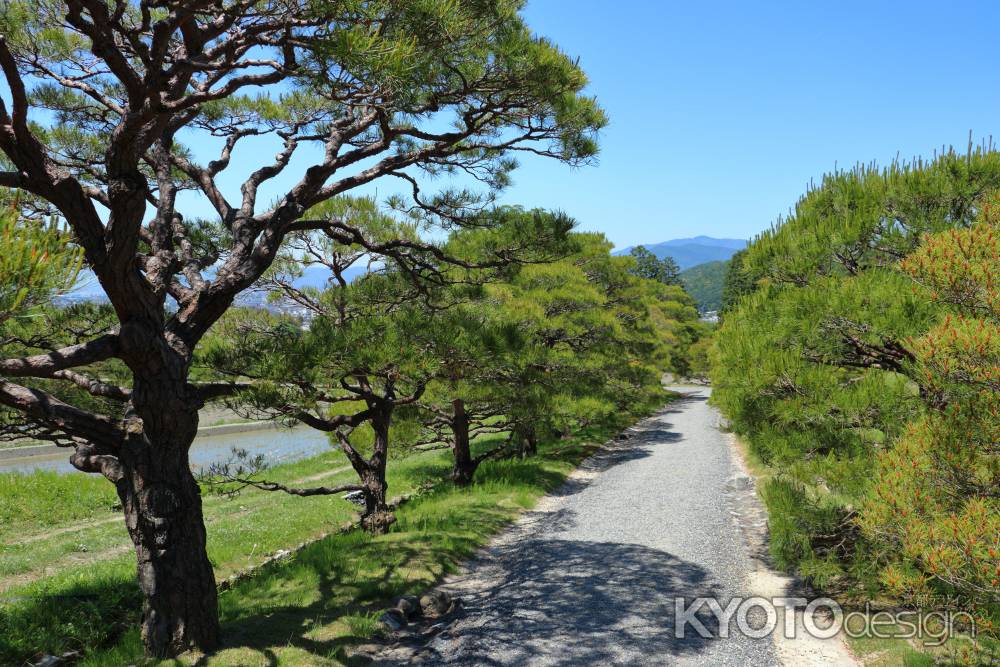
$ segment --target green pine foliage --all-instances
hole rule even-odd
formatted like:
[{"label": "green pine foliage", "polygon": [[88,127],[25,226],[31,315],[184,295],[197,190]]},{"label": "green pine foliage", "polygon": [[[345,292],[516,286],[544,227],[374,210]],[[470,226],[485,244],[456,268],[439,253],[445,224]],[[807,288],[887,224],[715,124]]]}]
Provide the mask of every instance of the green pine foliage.
[{"label": "green pine foliage", "polygon": [[[39,344],[45,345],[74,344],[76,332],[87,331],[102,317],[95,306],[52,307],[53,298],[71,289],[76,280],[82,265],[82,252],[71,241],[70,234],[53,222],[46,223],[21,217],[15,209],[17,199],[0,190],[0,202],[10,201],[10,207],[0,211],[0,354],[6,357],[15,357],[33,353]],[[26,424],[22,413],[0,406],[0,437],[4,440],[24,438],[40,434],[35,425]],[[102,402],[79,387],[44,379],[30,379],[24,383],[33,388],[47,389],[61,397],[78,399],[78,405],[94,406]]]},{"label": "green pine foliage", "polygon": [[[0,210],[0,320],[0,324],[16,316],[30,313],[33,308],[50,301],[52,296],[71,287],[81,267],[81,253],[71,246],[68,235],[54,224],[45,224],[21,218],[12,206],[6,210]],[[0,203],[5,199],[0,192]]]},{"label": "green pine foliage", "polygon": [[630,250],[630,256],[636,261],[631,271],[639,277],[660,282],[666,285],[681,285],[680,270],[674,259],[668,256],[659,258],[645,247],[640,245]]},{"label": "green pine foliage", "polygon": [[921,336],[907,341],[914,357],[913,368],[929,409],[910,424],[893,448],[880,452],[871,489],[865,499],[860,523],[866,534],[879,548],[882,581],[888,589],[913,605],[928,606],[944,596],[955,609],[974,613],[978,632],[995,636],[1000,634],[1000,454],[1000,292],[1000,218],[995,200],[982,205],[978,224],[927,236],[917,250],[905,259],[900,268],[916,282],[914,290],[942,308],[938,320]]},{"label": "green pine foliage", "polygon": [[728,261],[722,287],[720,299],[720,312],[724,313],[737,305],[742,296],[751,292],[756,288],[752,278],[744,270],[744,263],[747,252],[745,248],[735,253]]},{"label": "green pine foliage", "polygon": [[728,271],[729,261],[715,261],[697,265],[679,273],[679,277],[685,289],[695,301],[700,312],[718,311],[722,308],[724,283]]},{"label": "green pine foliage", "polygon": [[568,431],[620,412],[628,412],[629,404],[659,387],[659,375],[673,364],[682,364],[683,326],[696,317],[684,292],[651,279],[634,277],[632,260],[610,256],[611,244],[600,234],[574,234],[578,252],[558,262],[523,267],[509,285],[497,284],[493,290],[501,305],[500,316],[508,318],[528,339],[515,390],[514,411],[549,430]]},{"label": "green pine foliage", "polygon": [[[364,483],[372,470],[355,460],[353,450],[384,468],[384,460],[419,448],[451,446],[456,452],[455,478],[467,483],[479,463],[492,456],[531,456],[538,441],[559,437],[634,414],[662,395],[660,379],[664,372],[685,373],[690,368],[689,347],[703,333],[692,301],[682,288],[635,276],[635,259],[610,255],[612,245],[600,234],[570,233],[563,215],[510,209],[489,214],[509,217],[513,224],[455,232],[440,246],[452,259],[441,265],[425,264],[417,274],[391,262],[350,283],[333,280],[327,289],[296,289],[280,273],[297,265],[292,256],[280,264],[269,283],[276,300],[291,299],[314,315],[309,322],[251,310],[234,311],[216,327],[200,351],[199,364],[205,379],[238,382],[241,389],[226,402],[243,415],[311,425],[329,433],[333,444],[344,450]],[[339,271],[339,262],[351,261],[356,248],[313,238],[303,240],[314,258]],[[462,470],[460,449],[482,434],[507,434],[507,441]],[[379,414],[389,421],[388,442],[372,445]],[[507,260],[494,269],[488,259],[504,252]],[[236,481],[230,470],[218,469],[225,481]],[[372,223],[392,227],[391,218],[379,217]],[[549,254],[560,258],[541,262]]]},{"label": "green pine foliage", "polygon": [[991,376],[996,367],[996,247],[992,222],[981,223],[991,193],[1000,188],[1000,153],[982,149],[963,155],[948,151],[932,161],[879,169],[868,167],[829,175],[798,202],[792,214],[756,239],[742,256],[734,257],[727,281],[723,320],[713,350],[714,399],[759,458],[778,472],[762,489],[771,517],[771,551],[779,565],[797,570],[822,586],[872,594],[878,589],[915,604],[935,599],[977,610],[981,630],[996,622],[997,453],[995,447],[997,384]]}]

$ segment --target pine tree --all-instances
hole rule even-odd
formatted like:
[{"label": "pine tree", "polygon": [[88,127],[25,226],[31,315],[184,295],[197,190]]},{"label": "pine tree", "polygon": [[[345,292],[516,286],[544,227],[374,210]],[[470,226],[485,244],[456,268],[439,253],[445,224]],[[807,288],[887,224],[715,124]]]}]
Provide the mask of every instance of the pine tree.
[{"label": "pine tree", "polygon": [[[344,244],[320,234],[299,234],[265,282],[277,300],[286,300],[305,308],[313,316],[306,325],[260,312],[240,312],[219,323],[198,360],[221,377],[239,381],[240,390],[228,400],[231,407],[247,416],[301,423],[327,433],[358,474],[359,483],[334,487],[291,488],[260,479],[261,465],[250,465],[244,458],[211,469],[216,481],[305,496],[361,492],[366,502],[361,524],[375,532],[386,532],[394,519],[387,505],[386,464],[390,455],[416,444],[414,434],[397,442],[396,433],[412,431],[429,384],[455,372],[457,368],[485,367],[492,363],[484,330],[473,327],[466,304],[480,293],[482,284],[499,279],[525,261],[539,262],[560,251],[572,222],[563,215],[501,207],[481,214],[482,223],[453,233],[437,252],[424,252],[418,260],[412,249],[407,262],[389,261],[349,284],[343,277],[346,270],[368,252],[357,244]],[[392,216],[378,215],[370,208],[371,218],[363,223],[374,235],[407,236],[416,242],[415,229]],[[324,290],[296,288],[293,278],[303,265],[315,264],[330,270],[330,283]]]},{"label": "pine tree", "polygon": [[873,489],[872,471],[885,456],[908,466],[917,441],[933,446],[928,429],[941,433],[940,396],[926,373],[923,340],[953,335],[938,329],[948,307],[925,291],[914,291],[911,263],[899,264],[937,234],[964,234],[978,222],[984,200],[1000,187],[1000,153],[975,149],[965,156],[949,151],[930,161],[884,168],[865,167],[829,175],[801,199],[790,216],[756,239],[747,250],[739,279],[751,288],[727,311],[717,335],[713,367],[714,398],[760,458],[780,471],[763,489],[771,515],[771,548],[778,561],[828,585],[836,581],[874,587],[872,554],[900,544],[896,527],[882,527],[890,541],[882,542],[878,530],[859,531],[858,507]]},{"label": "pine tree", "polygon": [[645,247],[640,245],[630,250],[630,256],[636,261],[632,272],[638,277],[656,281],[666,285],[683,285],[680,276],[680,269],[672,257],[666,256],[659,258]]},{"label": "pine tree", "polygon": [[[197,432],[199,408],[233,388],[191,382],[192,362],[203,336],[269,268],[289,235],[310,229],[420,269],[419,260],[440,250],[407,236],[373,235],[354,224],[353,202],[336,198],[375,181],[399,183],[409,195],[392,203],[413,212],[416,223],[461,226],[470,209],[482,207],[509,181],[513,151],[522,150],[572,164],[586,163],[596,152],[595,135],[605,118],[594,100],[581,94],[587,80],[575,61],[530,31],[519,16],[520,1],[342,2],[225,2],[209,7],[171,0],[153,7],[140,2],[96,3],[66,0],[49,3],[6,2],[0,16],[0,65],[7,88],[0,104],[0,186],[21,190],[64,221],[113,307],[118,327],[74,346],[0,363],[5,381],[0,402],[77,442],[87,453],[72,459],[80,470],[105,475],[117,487],[137,556],[138,579],[144,594],[142,639],[149,655],[169,656],[193,647],[210,651],[219,641],[215,579],[206,551],[199,489],[189,469],[188,451]],[[53,413],[57,398],[30,378],[80,378],[85,368],[111,360],[125,364],[130,374],[124,385],[98,390],[124,404],[124,419],[83,408]],[[471,173],[485,190],[428,192],[422,175]],[[260,163],[253,155],[276,155]]]},{"label": "pine tree", "polygon": [[901,265],[917,284],[916,292],[942,305],[942,318],[923,335],[909,342],[929,410],[910,424],[896,445],[879,456],[875,480],[864,506],[861,526],[880,547],[882,556],[888,563],[881,580],[895,593],[912,604],[925,607],[944,599],[957,611],[975,611],[976,629],[982,634],[1000,634],[1000,384],[1000,221],[996,202],[983,205],[982,221],[970,227],[930,235]]}]

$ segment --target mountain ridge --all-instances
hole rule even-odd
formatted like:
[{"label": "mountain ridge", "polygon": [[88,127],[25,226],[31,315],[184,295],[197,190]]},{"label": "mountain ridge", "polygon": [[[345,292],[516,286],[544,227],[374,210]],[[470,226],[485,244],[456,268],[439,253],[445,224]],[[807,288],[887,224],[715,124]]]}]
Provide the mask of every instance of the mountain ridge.
[{"label": "mountain ridge", "polygon": [[[675,239],[651,244],[642,244],[645,248],[661,259],[668,256],[674,259],[678,266],[682,271],[710,262],[729,260],[733,254],[746,247],[748,241],[739,239],[716,238],[701,235],[696,237]],[[617,255],[627,255],[635,246],[630,246],[614,252]]]}]

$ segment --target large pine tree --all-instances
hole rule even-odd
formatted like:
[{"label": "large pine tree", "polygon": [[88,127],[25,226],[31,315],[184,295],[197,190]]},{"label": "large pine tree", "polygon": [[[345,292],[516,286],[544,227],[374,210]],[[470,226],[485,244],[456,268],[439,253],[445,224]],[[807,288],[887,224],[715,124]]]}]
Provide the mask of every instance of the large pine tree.
[{"label": "large pine tree", "polygon": [[[0,362],[0,403],[80,443],[73,464],[116,484],[135,546],[144,604],[142,635],[147,652],[163,657],[193,647],[210,650],[219,642],[215,580],[206,552],[200,493],[187,460],[203,403],[230,388],[190,382],[191,363],[200,340],[243,291],[263,275],[290,233],[317,229],[341,242],[417,265],[437,248],[410,237],[374,235],[356,225],[351,205],[317,207],[378,179],[391,179],[408,191],[412,213],[461,226],[466,211],[505,184],[517,151],[574,163],[584,162],[595,153],[594,133],[605,121],[594,100],[580,94],[587,81],[576,63],[523,25],[519,0],[296,2],[67,1],[5,3],[0,14],[0,66],[6,86],[0,106],[0,185],[30,194],[31,211],[48,210],[64,220],[115,311],[116,327],[77,344]],[[122,405],[114,415],[65,406],[32,378],[70,383],[70,376]],[[484,186],[481,198],[461,190],[439,194],[425,192],[423,174],[463,173]],[[120,360],[129,371],[126,383],[111,389],[84,371],[107,360]]]}]

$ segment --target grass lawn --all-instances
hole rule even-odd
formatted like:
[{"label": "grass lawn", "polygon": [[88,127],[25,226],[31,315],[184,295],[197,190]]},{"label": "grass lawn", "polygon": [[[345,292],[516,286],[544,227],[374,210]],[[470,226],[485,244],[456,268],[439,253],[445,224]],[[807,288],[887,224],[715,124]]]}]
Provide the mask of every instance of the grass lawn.
[{"label": "grass lawn", "polygon": [[[543,443],[538,456],[525,461],[507,460],[483,463],[473,487],[461,489],[444,480],[450,468],[449,451],[423,452],[389,463],[390,496],[411,493],[429,484],[434,486],[397,510],[398,521],[389,534],[375,537],[357,530],[329,535],[354,516],[354,507],[337,497],[300,498],[252,490],[232,500],[208,495],[204,503],[210,555],[218,581],[257,565],[274,552],[317,539],[296,555],[264,566],[219,596],[225,646],[212,656],[185,656],[175,664],[224,665],[347,665],[346,648],[377,633],[377,613],[398,595],[421,592],[453,570],[539,497],[559,485],[579,462],[625,423],[554,443]],[[134,557],[109,484],[98,478],[41,474],[0,477],[0,641],[0,664],[23,664],[39,653],[84,652],[83,666],[143,664],[137,625],[141,601],[134,574]],[[284,482],[322,478],[325,485],[353,478],[340,453],[331,453],[274,468],[267,476]],[[489,448],[492,443],[483,439],[476,447]]]}]

